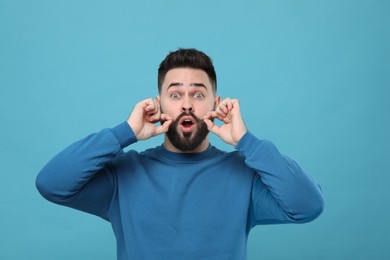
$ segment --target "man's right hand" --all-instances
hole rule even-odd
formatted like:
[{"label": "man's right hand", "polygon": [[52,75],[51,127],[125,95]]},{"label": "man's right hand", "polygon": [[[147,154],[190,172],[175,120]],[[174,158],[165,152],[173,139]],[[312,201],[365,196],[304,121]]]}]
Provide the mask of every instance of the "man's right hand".
[{"label": "man's right hand", "polygon": [[[169,126],[172,122],[172,118],[170,116],[161,113],[159,101],[150,98],[140,102],[135,106],[128,119],[127,122],[130,126],[136,136],[137,140],[145,140],[168,131]],[[164,121],[163,125],[155,125],[160,121]]]}]

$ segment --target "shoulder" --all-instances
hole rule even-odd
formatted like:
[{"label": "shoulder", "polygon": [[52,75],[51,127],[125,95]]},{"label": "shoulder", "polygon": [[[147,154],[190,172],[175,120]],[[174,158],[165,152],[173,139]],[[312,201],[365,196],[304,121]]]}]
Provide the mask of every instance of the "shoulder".
[{"label": "shoulder", "polygon": [[143,151],[139,151],[132,149],[122,152],[118,157],[119,160],[133,160],[131,159],[138,160],[142,160],[146,158],[153,158],[158,157],[158,147],[154,147],[156,148],[149,148]]},{"label": "shoulder", "polygon": [[214,151],[214,155],[217,157],[219,157],[230,160],[240,160],[244,159],[244,157],[237,149],[230,151],[225,151],[218,148],[214,146],[212,146],[212,147]]},{"label": "shoulder", "polygon": [[238,151],[237,150],[231,151],[224,151],[214,147],[215,151],[212,160],[215,160],[215,162],[220,162],[227,167],[235,167],[233,168],[242,167],[246,167],[245,161],[245,157]]}]

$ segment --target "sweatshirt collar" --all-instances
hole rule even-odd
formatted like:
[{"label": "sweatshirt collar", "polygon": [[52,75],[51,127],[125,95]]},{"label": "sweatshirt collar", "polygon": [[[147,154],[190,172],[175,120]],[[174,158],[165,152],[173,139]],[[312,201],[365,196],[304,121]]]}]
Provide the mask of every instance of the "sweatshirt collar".
[{"label": "sweatshirt collar", "polygon": [[183,163],[193,163],[201,161],[208,158],[214,154],[215,152],[215,147],[211,145],[209,145],[207,149],[202,152],[196,153],[180,153],[168,151],[164,146],[165,145],[160,145],[162,146],[157,147],[157,154],[161,157],[168,160]]}]

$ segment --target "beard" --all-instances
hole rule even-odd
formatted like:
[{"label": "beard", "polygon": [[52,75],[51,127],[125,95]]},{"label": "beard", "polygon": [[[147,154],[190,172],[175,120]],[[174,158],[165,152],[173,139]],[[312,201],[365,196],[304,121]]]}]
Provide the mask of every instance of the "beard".
[{"label": "beard", "polygon": [[[166,134],[170,142],[178,149],[184,152],[194,151],[205,139],[209,132],[207,126],[203,120],[198,118],[196,115],[191,112],[183,112],[172,122]],[[193,131],[189,132],[181,133],[178,131],[179,127],[179,120],[184,116],[191,116],[195,122],[195,126]]]}]

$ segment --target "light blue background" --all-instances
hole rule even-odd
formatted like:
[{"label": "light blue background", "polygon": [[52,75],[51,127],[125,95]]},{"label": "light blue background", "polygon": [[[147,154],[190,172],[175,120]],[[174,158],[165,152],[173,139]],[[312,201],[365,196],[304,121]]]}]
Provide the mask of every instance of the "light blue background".
[{"label": "light blue background", "polygon": [[[259,226],[252,230],[248,244],[248,259],[389,259],[390,225],[389,189],[390,157],[389,75],[390,71],[390,1],[357,1],[290,1],[286,0],[272,1],[75,1],[34,1],[0,0],[0,175],[0,259],[115,259],[115,240],[110,225],[101,219],[45,201],[37,192],[34,184],[37,173],[51,157],[72,142],[88,134],[124,121],[135,104],[142,99],[156,95],[156,73],[158,65],[168,52],[179,47],[195,47],[208,53],[214,59],[219,81],[219,95],[240,98],[244,119],[249,129],[259,137],[272,140],[283,152],[296,160],[322,184],[326,202],[325,212],[314,222],[302,225]],[[137,151],[160,144],[162,137],[135,144]],[[224,149],[232,149],[213,136],[212,142]]]}]

